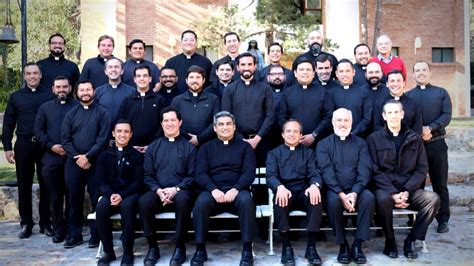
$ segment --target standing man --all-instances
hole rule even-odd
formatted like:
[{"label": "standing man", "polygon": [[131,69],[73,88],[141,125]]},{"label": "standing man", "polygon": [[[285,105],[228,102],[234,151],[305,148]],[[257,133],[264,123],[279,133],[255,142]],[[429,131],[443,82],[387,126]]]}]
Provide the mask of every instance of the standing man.
[{"label": "standing man", "polygon": [[[235,32],[227,32],[224,36],[224,44],[227,51],[227,55],[221,58],[214,63],[211,73],[211,80],[209,81],[213,82],[217,80],[218,78],[216,74],[217,67],[218,63],[222,62],[223,61],[229,61],[233,65],[235,70],[237,67],[237,58],[239,55],[240,42],[240,38],[238,34]],[[232,81],[236,80],[240,77],[240,73],[238,71],[234,71],[234,76],[233,74]]]},{"label": "standing man", "polygon": [[255,80],[254,76],[256,69],[256,58],[249,53],[243,53],[237,58],[238,64],[237,68],[241,76],[239,80],[234,81],[224,92],[222,100],[222,110],[228,111],[234,115],[236,120],[237,132],[241,134],[244,140],[249,143],[256,152],[258,166],[263,166],[266,160],[266,156],[270,148],[268,140],[264,139],[270,130],[274,120],[274,102],[271,88],[265,83]]},{"label": "standing man", "polygon": [[376,46],[378,54],[377,56],[370,59],[369,62],[376,62],[380,64],[385,77],[387,76],[389,72],[393,70],[397,70],[401,72],[406,80],[407,74],[405,65],[403,59],[395,55],[391,55],[392,49],[392,42],[387,34],[381,34],[377,39]]},{"label": "standing man", "polygon": [[426,233],[440,206],[439,198],[436,193],[422,189],[428,168],[425,151],[421,137],[413,131],[402,124],[403,106],[399,101],[391,100],[383,106],[383,117],[387,124],[385,128],[379,130],[370,135],[367,140],[373,163],[373,176],[376,186],[375,194],[377,203],[378,213],[386,239],[383,253],[391,258],[398,258],[397,246],[393,229],[393,208],[409,209],[418,211],[415,222],[403,245],[404,256],[410,259],[416,259],[418,254],[414,244],[415,240],[425,240]]},{"label": "standing man", "polygon": [[[6,161],[11,164],[15,164],[18,187],[19,209],[21,230],[18,236],[21,239],[30,238],[34,224],[32,213],[32,192],[33,178],[35,169],[40,187],[40,198],[39,209],[40,219],[39,224],[41,233],[52,236],[53,232],[51,228],[51,217],[48,199],[47,189],[42,176],[42,166],[41,161],[43,150],[40,143],[34,133],[34,128],[35,118],[41,105],[55,96],[47,89],[40,89],[41,71],[38,65],[34,63],[27,63],[23,69],[23,78],[25,82],[24,87],[19,90],[12,93],[9,98],[4,116],[2,132],[2,143],[4,148]],[[17,138],[14,148],[12,142],[15,129]]]},{"label": "standing man", "polygon": [[316,58],[315,61],[316,74],[317,78],[315,81],[320,85],[324,87],[328,91],[332,88],[337,85],[332,76],[334,66],[329,56],[325,54],[322,54]]},{"label": "standing man", "polygon": [[366,78],[368,94],[373,107],[373,114],[371,122],[367,131],[367,135],[369,135],[374,131],[375,123],[375,118],[376,114],[375,107],[378,100],[390,96],[390,91],[382,81],[383,77],[383,73],[379,64],[375,62],[372,62],[367,65],[366,70]]},{"label": "standing man", "polygon": [[274,193],[274,203],[275,221],[277,229],[282,239],[282,248],[281,263],[285,265],[295,265],[294,253],[289,238],[289,231],[290,227],[289,214],[291,210],[301,210],[306,212],[308,239],[305,256],[309,264],[321,264],[322,262],[316,250],[316,236],[320,229],[323,210],[321,200],[320,188],[322,180],[318,170],[317,170],[314,151],[300,144],[300,140],[303,136],[301,122],[291,119],[284,123],[282,135],[285,143],[270,151],[266,163],[266,176],[267,184]]},{"label": "standing man", "polygon": [[[80,104],[72,108],[66,115],[62,124],[61,131],[61,144],[68,158],[65,166],[66,192],[69,209],[67,222],[68,232],[64,248],[73,248],[83,243],[82,232],[84,220],[83,213],[84,195],[84,191],[86,184],[92,207],[92,211],[95,211],[98,197],[97,192],[97,186],[94,173],[96,168],[96,160],[99,153],[106,147],[109,133],[110,119],[106,110],[94,101],[95,89],[91,81],[83,80],[76,85],[76,95],[79,100]],[[99,246],[99,238],[94,222],[91,222],[91,237],[89,241],[89,248],[93,248]]]},{"label": "standing man", "polygon": [[204,90],[215,95],[219,97],[220,102],[222,97],[223,92],[227,86],[231,83],[234,75],[234,65],[231,61],[224,58],[224,59],[216,62],[213,67],[216,67],[216,72],[217,80],[214,80],[211,85]]},{"label": "standing man", "polygon": [[69,60],[64,57],[65,45],[66,47],[66,41],[63,36],[59,33],[55,33],[49,37],[49,41],[48,41],[50,52],[49,56],[37,62],[40,67],[42,71],[42,78],[41,83],[42,87],[48,90],[53,87],[53,84],[56,77],[61,76],[65,76],[69,80],[69,84],[74,84],[78,81],[80,74],[77,64]]},{"label": "standing man", "polygon": [[450,97],[446,89],[439,87],[430,84],[431,76],[430,65],[426,62],[422,61],[414,64],[414,77],[417,83],[416,87],[408,92],[407,96],[414,100],[417,104],[421,106],[422,122],[423,120],[422,137],[427,155],[429,170],[429,175],[432,183],[433,191],[439,195],[441,204],[440,209],[436,217],[438,224],[437,233],[445,233],[449,231],[448,223],[450,218],[449,201],[449,194],[447,182],[448,178],[448,148],[445,140],[446,134],[445,128],[449,125],[452,115],[452,106]]},{"label": "standing man", "polygon": [[158,92],[155,87],[153,90],[154,91],[163,97],[163,108],[169,106],[174,98],[179,95],[183,93],[185,91],[181,91],[177,88],[177,84],[178,78],[175,70],[171,68],[163,67],[161,70],[160,83],[159,88],[160,86],[160,90]]},{"label": "standing man", "polygon": [[366,70],[367,64],[368,64],[371,57],[370,54],[371,53],[370,49],[367,44],[363,43],[356,45],[354,49],[354,55],[356,63],[354,64],[355,72],[354,83],[361,86],[367,84],[366,79]]},{"label": "standing man", "polygon": [[182,136],[195,146],[201,145],[215,137],[212,127],[213,119],[214,115],[220,110],[220,103],[219,98],[215,95],[202,90],[205,82],[205,70],[198,66],[191,66],[188,70],[186,76],[186,80],[189,90],[185,93],[178,96],[172,101],[171,106],[179,112],[184,120],[181,129]]},{"label": "standing man", "polygon": [[[315,31],[311,31],[308,35],[307,42],[308,48],[309,46],[309,51],[300,55],[293,61],[292,70],[294,71],[296,68],[296,63],[299,62],[302,57],[308,58],[310,61],[315,62],[316,59],[319,55],[326,54],[329,58],[333,66],[337,65],[338,61],[336,57],[332,54],[325,52],[322,51],[324,40],[321,32],[317,30],[313,30]],[[334,77],[334,71],[331,76]]]},{"label": "standing man", "polygon": [[259,75],[259,80],[266,82],[268,82],[266,78],[270,69],[270,66],[274,65],[279,66],[283,68],[286,78],[284,84],[285,87],[289,87],[295,83],[295,78],[292,71],[286,68],[281,65],[281,61],[283,54],[283,48],[281,44],[277,42],[271,44],[268,48],[268,57],[270,61],[270,65],[269,65],[258,71]]},{"label": "standing man", "polygon": [[234,137],[236,128],[234,115],[222,110],[214,116],[214,130],[217,134],[217,139],[212,140],[202,146],[199,150],[196,165],[196,181],[201,190],[195,204],[193,211],[193,220],[196,238],[196,251],[191,260],[191,265],[203,265],[207,261],[206,238],[209,228],[210,216],[219,214],[225,211],[230,211],[238,216],[243,245],[242,255],[240,265],[253,265],[253,258],[252,245],[256,230],[256,208],[250,192],[250,186],[255,178],[255,156],[250,145],[243,141]]},{"label": "standing man", "polygon": [[135,67],[141,64],[149,65],[152,75],[152,81],[150,87],[155,89],[155,85],[159,83],[160,70],[154,63],[149,61],[145,59],[146,51],[146,46],[144,41],[140,39],[133,39],[129,44],[128,48],[128,52],[131,58],[124,63],[123,70],[124,70],[123,75],[123,82],[132,87],[136,87],[134,80],[134,74],[133,74]]},{"label": "standing man", "polygon": [[158,139],[151,144],[145,155],[145,161],[144,165],[145,171],[145,183],[147,187],[147,192],[139,199],[139,210],[141,223],[143,227],[144,235],[147,240],[149,248],[146,256],[144,260],[144,265],[155,265],[160,257],[160,253],[157,242],[155,222],[155,214],[171,210],[175,212],[176,220],[176,246],[170,261],[170,265],[182,265],[186,260],[186,250],[185,246],[186,236],[188,226],[191,222],[191,214],[194,197],[195,183],[196,148],[180,135],[180,129],[182,122],[181,116],[179,112],[171,107],[165,107],[162,112],[160,121],[164,132],[164,137]]},{"label": "standing man", "polygon": [[118,112],[121,105],[124,100],[131,97],[136,89],[122,82],[122,74],[124,73],[123,66],[123,62],[119,59],[114,57],[110,59],[105,62],[105,73],[108,78],[108,83],[105,84],[97,88],[95,95],[96,102],[109,112],[111,122],[110,127],[111,129],[117,120]]},{"label": "standing man", "polygon": [[281,129],[288,119],[295,119],[301,122],[303,129],[301,133],[303,134],[300,143],[307,147],[316,147],[317,141],[321,140],[330,127],[330,119],[333,108],[333,103],[325,88],[313,82],[315,71],[314,66],[310,60],[302,57],[301,61],[297,63],[296,68],[294,72],[297,80],[297,84],[293,85],[284,92],[281,100],[279,114],[279,122]]},{"label": "standing man", "polygon": [[105,67],[104,66],[106,61],[113,57],[112,53],[114,49],[114,40],[112,36],[106,35],[101,35],[98,40],[98,44],[99,56],[91,58],[86,61],[84,65],[79,80],[90,80],[94,86],[96,88],[108,82],[108,78],[104,72]]},{"label": "standing man", "polygon": [[64,170],[67,157],[64,149],[61,144],[61,126],[67,112],[79,104],[70,96],[71,86],[67,77],[63,76],[57,76],[54,81],[53,92],[56,96],[56,98],[45,103],[39,108],[35,123],[34,131],[41,144],[46,150],[42,159],[42,172],[49,196],[49,201],[51,213],[54,235],[52,239],[53,243],[58,243],[63,242],[66,237],[67,232],[66,223],[66,214],[64,208],[64,199],[66,195],[65,179]]},{"label": "standing man", "polygon": [[[362,243],[370,239],[370,224],[372,220],[375,208],[375,196],[366,188],[371,178],[371,165],[372,163],[368,149],[367,143],[361,138],[351,134],[352,115],[350,111],[344,108],[341,108],[334,111],[332,121],[335,133],[324,139],[318,144],[316,154],[318,167],[320,168],[322,177],[327,188],[326,197],[328,217],[336,236],[336,243],[340,245],[340,249],[337,259],[339,263],[347,264],[352,260],[359,264],[365,264],[367,261],[366,257],[362,251]],[[343,211],[352,212],[358,211],[356,230],[353,243],[350,248],[345,235],[345,224],[343,215]]]},{"label": "standing man", "polygon": [[[182,53],[168,59],[165,64],[165,67],[172,68],[175,70],[178,77],[178,81],[177,86],[182,92],[187,91],[187,87],[185,79],[186,73],[190,66],[195,65],[202,67],[206,73],[205,77],[208,82],[211,74],[212,64],[210,60],[206,57],[196,53],[197,47],[197,35],[194,31],[190,30],[185,30],[181,35],[181,43]],[[210,84],[211,83],[206,83],[206,86]]]}]

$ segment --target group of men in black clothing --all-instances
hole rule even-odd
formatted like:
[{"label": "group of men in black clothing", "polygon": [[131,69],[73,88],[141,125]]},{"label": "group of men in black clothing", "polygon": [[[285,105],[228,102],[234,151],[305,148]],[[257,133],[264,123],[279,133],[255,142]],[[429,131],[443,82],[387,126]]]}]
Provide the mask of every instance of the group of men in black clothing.
[{"label": "group of men in black clothing", "polygon": [[[376,209],[386,238],[384,253],[391,258],[398,257],[392,222],[392,208],[411,208],[420,212],[404,244],[404,255],[409,258],[417,258],[414,240],[424,240],[428,226],[436,215],[439,232],[448,232],[449,208],[447,194],[447,147],[444,140],[446,127],[451,119],[451,102],[446,90],[430,85],[430,70],[428,62],[417,62],[413,68],[417,87],[405,94],[405,74],[396,68],[384,76],[381,65],[364,59],[359,50],[369,48],[363,44],[354,49],[357,64],[321,51],[323,40],[320,32],[311,32],[308,38],[309,51],[295,59],[292,71],[280,65],[283,47],[276,42],[268,47],[270,64],[261,71],[256,71],[256,58],[250,53],[238,54],[239,36],[232,31],[223,36],[228,55],[212,64],[207,58],[196,53],[197,35],[190,29],[181,34],[183,53],[169,59],[161,70],[144,59],[146,43],[137,39],[131,41],[129,47],[130,60],[124,62],[112,56],[114,42],[112,37],[105,35],[98,40],[99,55],[87,61],[79,77],[77,66],[63,57],[65,39],[59,34],[52,35],[49,41],[51,53],[49,58],[24,66],[25,87],[10,96],[4,119],[2,140],[7,160],[16,164],[19,187],[21,226],[20,238],[27,238],[32,234],[31,187],[35,165],[41,192],[40,207],[40,231],[52,237],[55,243],[64,242],[65,249],[82,244],[84,190],[86,186],[98,223],[91,222],[90,247],[96,247],[101,240],[105,251],[98,264],[108,264],[116,258],[113,248],[110,215],[121,213],[123,228],[123,265],[134,264],[133,246],[136,214],[138,213],[149,248],[143,263],[155,265],[160,256],[157,243],[155,213],[174,210],[176,215],[176,247],[169,264],[180,265],[186,261],[185,237],[192,214],[196,239],[196,251],[191,260],[191,265],[203,265],[207,258],[205,243],[211,216],[224,211],[238,214],[243,243],[241,265],[253,265],[252,243],[256,231],[255,206],[251,192],[256,167],[266,166],[267,184],[275,193],[274,209],[276,225],[282,240],[282,264],[295,265],[294,253],[289,238],[289,212],[294,209],[306,210],[308,239],[305,257],[311,265],[323,262],[316,251],[316,238],[321,224],[323,208],[327,213],[340,247],[338,258],[339,263],[366,263],[361,243],[369,239],[369,227]],[[358,213],[354,243],[349,247],[344,231],[343,210]],[[423,190],[425,178],[429,171],[435,193]],[[15,127],[17,140],[12,150],[12,141]],[[365,71],[365,83],[360,80],[360,71]],[[390,64],[391,56],[381,58]],[[76,98],[72,97],[72,83]]]}]

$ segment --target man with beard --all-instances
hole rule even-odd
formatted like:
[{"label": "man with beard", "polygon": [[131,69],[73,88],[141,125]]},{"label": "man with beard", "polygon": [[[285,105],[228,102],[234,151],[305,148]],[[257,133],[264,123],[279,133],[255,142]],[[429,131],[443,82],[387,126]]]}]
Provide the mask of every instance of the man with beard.
[{"label": "man with beard", "polygon": [[230,61],[224,58],[224,59],[217,62],[214,65],[216,69],[216,73],[215,73],[218,79],[212,82],[213,83],[204,90],[215,95],[218,96],[219,100],[221,100],[224,89],[232,82],[232,78],[234,75],[234,64]]},{"label": "man with beard", "polygon": [[129,44],[128,48],[128,52],[131,58],[125,62],[123,66],[123,75],[122,79],[124,83],[135,88],[137,86],[134,82],[134,76],[133,72],[136,66],[141,65],[139,64],[144,64],[149,66],[152,74],[152,81],[150,87],[155,89],[155,85],[159,83],[160,70],[154,63],[149,61],[145,59],[146,51],[146,46],[144,41],[140,39],[133,39]]},{"label": "man with beard", "polygon": [[[187,71],[192,65],[196,65],[202,67],[206,73],[205,77],[208,82],[211,74],[212,64],[210,60],[206,57],[197,53],[196,54],[197,46],[197,35],[194,31],[190,30],[185,30],[181,35],[181,43],[182,53],[168,59],[165,64],[165,67],[169,68],[173,68],[176,72],[177,76],[179,77],[177,85],[178,89],[184,92],[187,87],[186,83],[185,78]],[[210,84],[206,83],[206,86]]]},{"label": "man with beard", "polygon": [[[224,44],[227,51],[227,55],[221,58],[214,63],[211,73],[211,82],[218,80],[218,78],[216,74],[217,66],[220,62],[224,61],[228,61],[232,64],[234,69],[238,68],[237,67],[237,60],[236,60],[239,55],[240,42],[240,38],[236,32],[227,32],[224,36]],[[240,75],[239,71],[234,71],[233,78],[232,76],[232,81],[239,79]]]},{"label": "man with beard", "polygon": [[282,98],[283,93],[286,89],[285,83],[286,79],[286,73],[283,67],[279,65],[269,65],[267,71],[268,71],[266,79],[267,83],[269,84],[273,91],[274,104],[275,108],[275,112],[274,121],[270,130],[267,136],[270,142],[270,149],[276,148],[278,146],[283,142],[281,135],[281,128],[278,122],[281,98]]},{"label": "man with beard", "polygon": [[134,92],[134,88],[124,83],[121,78],[124,72],[123,67],[123,63],[120,59],[116,58],[112,58],[105,62],[105,73],[108,78],[108,83],[101,86],[96,89],[95,98],[96,102],[109,112],[110,119],[111,123],[110,128],[115,124],[120,106],[124,100],[132,96]]},{"label": "man with beard", "polygon": [[355,72],[352,62],[347,59],[341,59],[337,66],[336,74],[338,79],[337,85],[332,88],[329,92],[334,104],[334,109],[345,108],[351,111],[352,115],[353,127],[352,134],[360,136],[364,136],[364,135],[369,127],[372,117],[372,104],[368,95],[368,92],[365,86],[359,86],[353,83]]},{"label": "man with beard", "polygon": [[452,106],[450,96],[446,89],[430,84],[431,76],[430,65],[426,62],[422,61],[414,64],[413,68],[414,76],[417,86],[408,92],[407,96],[414,100],[417,104],[421,106],[421,111],[423,124],[421,137],[423,138],[428,160],[429,170],[429,175],[432,183],[433,191],[437,193],[440,198],[441,206],[436,218],[438,224],[437,233],[445,233],[449,231],[448,222],[450,217],[449,202],[449,194],[447,182],[448,178],[448,148],[445,140],[446,134],[446,128],[450,122],[452,114]]},{"label": "man with beard", "polygon": [[84,65],[79,80],[90,80],[93,84],[95,88],[107,83],[109,78],[104,74],[105,64],[106,61],[113,57],[112,53],[114,49],[114,40],[112,36],[106,35],[101,35],[98,40],[98,44],[99,56],[91,58],[86,61]]},{"label": "man with beard", "polygon": [[124,100],[121,106],[120,106],[118,118],[128,120],[134,130],[130,144],[141,153],[145,153],[149,144],[155,140],[161,127],[160,122],[160,114],[163,107],[163,98],[149,87],[152,79],[151,76],[151,71],[147,65],[138,65],[134,71],[134,81],[137,85],[137,88],[132,96]]},{"label": "man with beard", "polygon": [[368,136],[374,131],[374,118],[376,114],[375,109],[376,102],[380,99],[386,97],[390,95],[390,91],[389,90],[384,83],[381,82],[383,77],[383,73],[379,64],[375,62],[372,62],[367,65],[365,74],[368,93],[371,102],[373,107],[373,118],[367,131]]},{"label": "man with beard", "polygon": [[327,131],[330,125],[331,112],[333,111],[333,103],[325,88],[319,86],[313,82],[315,71],[314,66],[309,59],[301,58],[296,67],[295,74],[298,83],[288,88],[287,88],[283,94],[280,105],[279,116],[279,123],[281,128],[288,119],[295,119],[301,122],[303,128],[300,143],[305,146],[314,148],[317,142]]},{"label": "man with beard", "polygon": [[63,76],[57,76],[54,81],[53,92],[56,96],[56,98],[43,104],[39,109],[36,117],[34,131],[41,144],[46,150],[42,160],[43,167],[42,172],[47,189],[49,198],[54,235],[52,239],[53,243],[61,243],[66,237],[67,230],[66,225],[66,214],[64,211],[64,198],[66,194],[64,170],[67,157],[64,149],[61,144],[61,126],[67,112],[79,104],[78,102],[69,96],[71,91],[71,86],[67,77]]},{"label": "man with beard", "polygon": [[[366,188],[371,178],[371,160],[367,144],[363,139],[351,134],[352,118],[351,111],[344,108],[340,108],[333,112],[332,124],[335,133],[319,142],[316,151],[317,164],[320,169],[323,181],[326,188],[326,200],[328,217],[336,236],[336,243],[340,245],[340,249],[337,259],[339,263],[347,264],[352,260],[359,264],[365,264],[367,261],[366,257],[362,251],[362,242],[366,241],[370,239],[370,224],[372,220],[375,208],[375,196]],[[356,230],[353,243],[350,248],[345,235],[345,224],[343,214],[344,211],[351,213],[358,211]]]},{"label": "man with beard", "polygon": [[190,143],[196,146],[201,145],[215,137],[212,127],[213,116],[220,110],[220,105],[219,98],[215,95],[202,90],[205,82],[205,70],[198,66],[191,66],[188,70],[186,76],[186,82],[189,88],[188,92],[182,94],[173,99],[171,106],[180,112],[183,120],[181,131],[183,138],[188,139]]},{"label": "man with beard", "polygon": [[[25,84],[21,89],[12,93],[9,97],[3,120],[2,135],[2,143],[4,148],[6,161],[11,164],[15,164],[16,174],[18,185],[18,205],[19,209],[21,230],[18,236],[21,239],[30,238],[34,224],[32,210],[32,188],[35,169],[40,187],[40,196],[39,209],[40,219],[39,224],[41,233],[52,236],[50,211],[47,190],[43,180],[41,158],[44,152],[37,138],[34,134],[34,126],[36,114],[41,105],[54,97],[49,89],[40,89],[41,71],[38,65],[34,63],[27,63],[23,69],[23,77]],[[14,131],[17,137],[14,147],[12,143]]]},{"label": "man with beard", "polygon": [[356,45],[354,49],[354,55],[356,63],[354,64],[355,72],[354,83],[361,86],[366,84],[366,68],[370,58],[371,58],[370,53],[370,49],[367,44],[362,43],[357,45]]},{"label": "man with beard", "polygon": [[69,84],[74,84],[78,81],[80,74],[77,64],[69,60],[64,57],[64,53],[66,44],[66,41],[63,36],[59,33],[55,33],[49,37],[49,42],[50,55],[46,58],[39,61],[37,63],[40,67],[42,71],[42,77],[41,84],[43,88],[47,89],[52,88],[55,78],[59,76],[65,76],[69,80]]},{"label": "man with beard", "polygon": [[315,81],[316,82],[323,87],[328,91],[332,88],[337,85],[337,84],[332,77],[332,74],[334,66],[329,56],[325,54],[321,54],[321,55],[317,57],[314,64],[315,64],[315,70],[317,78]]},{"label": "man with beard", "polygon": [[179,77],[176,75],[176,71],[174,69],[166,67],[163,67],[161,70],[159,90],[154,89],[152,90],[163,97],[163,108],[169,106],[174,98],[179,95],[183,93],[184,93],[184,91],[180,91],[177,87],[177,82]]},{"label": "man with beard", "polygon": [[387,77],[388,73],[393,70],[397,70],[401,72],[406,80],[407,76],[407,72],[403,59],[395,55],[391,55],[392,49],[392,42],[388,35],[384,34],[377,38],[376,46],[378,54],[377,56],[370,59],[369,62],[375,62],[379,63],[381,67],[385,77]]},{"label": "man with beard", "polygon": [[268,79],[267,79],[269,71],[271,66],[275,65],[276,66],[280,66],[284,71],[285,76],[284,85],[285,87],[289,87],[293,85],[295,83],[295,79],[294,75],[292,71],[286,68],[281,65],[281,61],[283,54],[283,48],[281,44],[277,42],[271,44],[268,48],[268,57],[270,61],[270,64],[262,69],[263,70],[258,71],[259,80],[266,82],[268,82]]},{"label": "man with beard", "polygon": [[[94,213],[98,198],[97,191],[97,186],[94,173],[96,165],[95,165],[98,154],[106,147],[109,133],[110,119],[106,110],[94,101],[95,89],[91,81],[84,80],[77,83],[76,88],[76,95],[81,104],[72,108],[66,115],[63,121],[61,129],[61,144],[66,153],[67,157],[65,168],[66,194],[69,210],[67,222],[68,232],[64,248],[73,248],[83,243],[82,232],[84,220],[83,214],[84,194],[84,189],[86,185],[91,202],[93,212]],[[90,226],[91,236],[89,243],[89,248],[93,248],[99,246],[99,239],[95,222],[91,222]]]},{"label": "man with beard", "polygon": [[404,111],[404,115],[402,121],[402,123],[412,130],[420,135],[422,134],[422,126],[423,124],[421,110],[421,106],[411,98],[404,94],[405,84],[403,73],[397,70],[393,70],[388,73],[387,78],[387,86],[390,92],[389,95],[379,99],[375,104],[373,113],[374,125],[374,131],[378,130],[384,127],[385,123],[381,114],[383,113],[383,106],[389,101],[393,99],[402,103]]},{"label": "man with beard", "polygon": [[269,141],[265,138],[269,131],[274,121],[274,104],[272,90],[268,85],[262,82],[255,80],[254,76],[256,69],[256,59],[251,53],[243,53],[237,58],[238,64],[237,68],[241,76],[239,80],[237,80],[230,84],[224,92],[222,99],[222,109],[231,113],[235,116],[237,131],[245,141],[249,143],[256,152],[258,166],[263,166],[266,160],[266,156],[269,150]]}]

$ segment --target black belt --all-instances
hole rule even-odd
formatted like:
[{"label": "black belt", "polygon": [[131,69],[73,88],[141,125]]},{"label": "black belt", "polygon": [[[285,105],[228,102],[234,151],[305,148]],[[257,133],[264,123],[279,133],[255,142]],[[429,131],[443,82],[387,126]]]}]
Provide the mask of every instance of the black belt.
[{"label": "black belt", "polygon": [[19,139],[26,140],[26,141],[33,142],[35,143],[39,141],[37,137],[35,136],[20,136],[22,135],[16,137]]},{"label": "black belt", "polygon": [[439,135],[441,136],[432,137],[430,140],[426,141],[425,142],[425,143],[429,143],[439,140],[443,139],[447,136],[445,135]]},{"label": "black belt", "polygon": [[243,132],[241,133],[244,139],[251,139],[253,138],[258,134],[254,133]]}]

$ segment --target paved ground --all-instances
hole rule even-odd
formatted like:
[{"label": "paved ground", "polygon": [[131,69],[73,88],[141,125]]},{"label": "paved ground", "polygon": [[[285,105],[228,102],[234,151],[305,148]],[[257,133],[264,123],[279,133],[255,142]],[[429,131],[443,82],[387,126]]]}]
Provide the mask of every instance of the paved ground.
[{"label": "paved ground", "polygon": [[[368,265],[472,265],[472,255],[474,251],[474,213],[470,213],[452,216],[450,227],[450,232],[446,234],[439,234],[435,233],[436,221],[431,225],[427,238],[429,253],[420,253],[418,260],[408,260],[402,256],[397,259],[391,259],[381,254],[383,248],[384,238],[374,238],[365,244],[365,252],[368,257]],[[34,233],[30,239],[24,240],[16,239],[19,228],[18,222],[4,221],[0,223],[0,265],[96,265],[95,253],[97,249],[88,249],[85,244],[70,250],[65,250],[61,244],[53,244],[49,238],[39,234],[35,226]],[[210,260],[206,265],[237,265],[240,258],[240,241],[229,242],[221,241],[208,244],[208,249]],[[263,241],[259,240],[254,244],[255,256],[255,264],[260,265],[279,265],[280,242],[275,240],[277,256],[267,256],[268,247]],[[336,258],[338,249],[334,243],[334,237],[327,232],[329,240],[324,242],[318,242],[317,247],[325,265],[338,265]],[[146,242],[144,238],[138,238],[135,245],[135,265],[141,265],[146,251]],[[160,242],[162,257],[159,261],[159,265],[168,265],[173,247],[173,242]],[[306,265],[306,261],[302,259],[305,245],[305,240],[304,237],[294,243],[295,253],[297,257],[297,265]],[[397,232],[398,247],[400,252],[402,249],[402,242],[407,232],[402,230]],[[119,259],[111,265],[119,265],[121,257],[122,250],[117,240],[116,245],[116,252]],[[194,249],[194,242],[189,242],[188,247],[188,259],[185,265],[189,265],[189,261]]]}]

